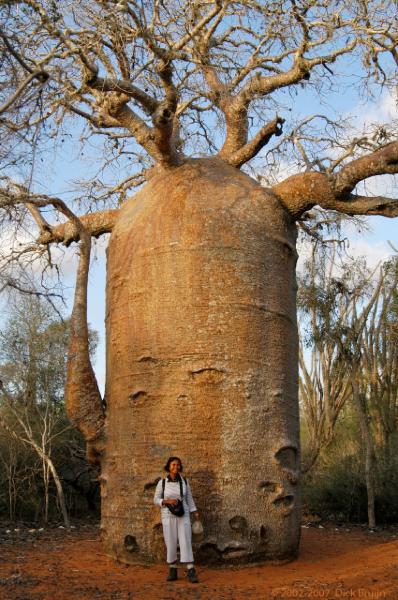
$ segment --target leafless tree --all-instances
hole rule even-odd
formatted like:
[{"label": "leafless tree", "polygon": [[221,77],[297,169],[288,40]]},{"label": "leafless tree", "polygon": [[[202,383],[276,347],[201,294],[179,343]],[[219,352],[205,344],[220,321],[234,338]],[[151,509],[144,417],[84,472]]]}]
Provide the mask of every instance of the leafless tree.
[{"label": "leafless tree", "polygon": [[45,508],[44,519],[46,523],[48,519],[49,493],[49,482],[50,474],[53,479],[55,485],[65,527],[69,527],[70,523],[65,501],[65,497],[60,479],[51,456],[51,446],[54,439],[60,432],[54,433],[49,425],[48,415],[43,415],[43,426],[39,442],[36,438],[36,433],[30,424],[29,413],[25,410],[20,410],[3,386],[1,381],[2,404],[7,406],[8,411],[12,414],[13,419],[18,426],[13,428],[5,417],[3,411],[0,415],[0,426],[9,436],[13,440],[18,443],[23,443],[31,447],[37,454],[42,462],[43,478],[45,489]]}]

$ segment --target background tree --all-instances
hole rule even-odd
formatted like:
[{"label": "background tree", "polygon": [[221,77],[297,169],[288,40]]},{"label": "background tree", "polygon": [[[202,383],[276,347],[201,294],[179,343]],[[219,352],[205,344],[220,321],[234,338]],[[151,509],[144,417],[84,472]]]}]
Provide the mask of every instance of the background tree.
[{"label": "background tree", "polygon": [[[330,469],[330,463],[325,456],[325,450],[334,442],[336,447],[334,453],[340,462],[345,460],[346,447],[344,443],[339,446],[339,440],[343,434],[337,423],[343,415],[345,421],[358,424],[343,432],[354,439],[357,429],[363,458],[363,477],[366,483],[368,524],[372,528],[376,526],[376,507],[389,505],[388,494],[381,482],[394,467],[394,460],[384,444],[393,442],[396,427],[390,420],[388,428],[392,435],[384,435],[383,416],[394,414],[397,397],[397,389],[395,385],[395,342],[393,332],[396,325],[396,315],[394,311],[394,298],[396,291],[396,261],[386,262],[383,267],[372,274],[361,264],[349,264],[341,273],[333,260],[328,263],[330,280],[326,286],[323,268],[308,270],[304,279],[299,297],[301,309],[311,315],[304,339],[314,342],[308,369],[308,355],[301,354],[300,363],[302,372],[300,386],[304,410],[305,429],[309,432],[306,442],[308,456],[317,458],[323,453],[323,462],[326,470]],[[345,389],[344,403],[335,403],[335,395],[328,390]],[[325,367],[325,357],[330,355],[330,368]],[[314,460],[307,462],[308,468],[313,468]],[[331,372],[335,376],[332,385],[329,380]],[[379,519],[387,518],[379,511]],[[334,416],[333,420],[327,417],[328,412]],[[328,424],[327,428],[322,425],[325,420]]]},{"label": "background tree", "polygon": [[[389,374],[394,372],[394,357],[395,353],[394,340],[389,340],[387,336],[382,343],[386,352],[372,363],[373,371],[369,370],[370,349],[369,341],[377,346],[378,340],[374,330],[376,318],[382,328],[385,320],[384,312],[390,303],[391,295],[391,278],[388,283],[384,283],[384,273],[380,273],[379,279],[371,298],[360,309],[358,298],[352,298],[352,323],[345,342],[347,348],[350,353],[349,360],[351,368],[351,384],[354,403],[359,421],[363,446],[365,451],[365,473],[368,501],[368,520],[370,528],[376,525],[375,506],[377,466],[376,448],[377,442],[374,436],[375,423],[372,423],[372,416],[371,407],[378,406],[381,411],[387,407],[383,399],[374,395],[375,389],[374,383],[376,378],[386,382],[381,386],[388,389],[387,411],[391,406],[391,399],[395,405],[397,398],[396,389]],[[392,365],[386,366],[385,361],[388,357],[392,359]],[[382,306],[378,309],[378,303],[383,297]],[[393,278],[395,288],[396,280],[393,274]],[[373,309],[372,319],[369,318]],[[387,333],[386,328],[383,333]],[[392,372],[388,369],[392,368]]]},{"label": "background tree", "polygon": [[[10,311],[8,320],[0,333],[0,372],[1,384],[0,425],[4,442],[2,456],[8,492],[9,519],[15,519],[17,513],[22,517],[27,488],[33,497],[42,496],[41,518],[44,523],[48,523],[50,506],[51,478],[55,486],[59,505],[65,525],[70,526],[66,500],[54,453],[57,446],[66,442],[71,428],[65,412],[64,394],[66,359],[69,336],[69,323],[60,320],[45,300],[30,296],[14,297],[15,304]],[[94,351],[97,337],[91,331],[90,338],[90,352]],[[41,471],[40,483],[44,493],[36,494],[38,471]],[[36,514],[25,515],[28,520],[36,520],[40,516]],[[38,458],[42,468],[36,467]]]},{"label": "background tree", "polygon": [[0,352],[2,381],[2,413],[0,422],[2,427],[15,442],[21,442],[30,446],[40,458],[42,465],[42,475],[44,487],[44,522],[48,522],[50,475],[54,480],[65,525],[70,526],[61,482],[52,458],[52,448],[54,439],[70,427],[66,421],[61,402],[63,391],[65,364],[59,365],[60,361],[64,362],[67,332],[66,327],[53,322],[51,317],[40,300],[29,299],[22,302],[16,307],[5,331],[1,333],[1,348]]},{"label": "background tree", "polygon": [[[300,370],[299,389],[306,440],[301,472],[305,473],[313,467],[321,452],[325,451],[334,440],[336,423],[343,408],[350,395],[350,381],[348,375],[348,364],[342,357],[339,344],[339,336],[335,334],[337,328],[345,326],[348,317],[346,298],[341,295],[352,275],[352,264],[348,266],[346,272],[338,274],[338,264],[336,248],[326,248],[322,244],[314,243],[311,248],[311,254],[304,267],[303,274],[298,276],[298,307],[301,318],[299,352],[299,364]],[[355,284],[355,293],[363,297],[366,278],[349,284],[352,290]]]},{"label": "background tree", "polygon": [[[93,0],[55,3],[49,0],[23,0],[4,5],[1,18],[8,76],[4,83],[2,125],[6,131],[22,132],[27,142],[49,144],[71,130],[85,147],[97,136],[104,137],[103,162],[70,204],[8,176],[1,191],[1,205],[13,218],[24,216],[25,206],[40,230],[39,244],[79,242],[80,258],[73,313],[66,396],[71,420],[86,435],[91,459],[102,462],[103,535],[107,553],[129,562],[154,560],[158,546],[158,516],[149,505],[143,507],[142,490],[150,491],[165,455],[176,452],[188,457],[206,519],[207,538],[201,544],[200,555],[222,561],[289,558],[297,553],[300,525],[299,451],[297,384],[297,334],[295,308],[296,226],[314,206],[350,214],[397,216],[398,204],[394,198],[367,196],[356,186],[373,176],[398,173],[398,145],[394,122],[371,128],[365,135],[352,134],[342,119],[318,111],[303,118],[296,112],[296,91],[320,100],[337,87],[341,95],[345,80],[340,71],[354,65],[357,89],[396,85],[397,29],[394,1],[336,2],[293,0],[281,3],[219,0],[206,2],[144,2]],[[91,366],[87,346],[86,291],[90,254],[90,238],[112,230],[108,250],[106,415]],[[240,169],[258,154],[265,169],[264,188]],[[124,179],[109,182],[113,167],[122,170],[127,161],[131,164]],[[68,221],[59,224],[41,209],[51,206]],[[128,189],[148,181],[131,201],[124,202]],[[284,159],[294,174],[284,179],[280,167]],[[46,72],[44,83],[28,76],[39,70]],[[177,431],[174,414],[180,415]]]},{"label": "background tree", "polygon": [[397,302],[398,276],[397,268],[398,264],[396,258],[384,264],[381,284],[378,295],[365,326],[361,342],[362,358],[362,382],[365,389],[363,393],[368,400],[367,408],[374,435],[375,442],[379,450],[379,459],[387,465],[391,462],[393,455],[394,438],[397,432],[398,370],[398,346],[397,342],[398,324]]}]

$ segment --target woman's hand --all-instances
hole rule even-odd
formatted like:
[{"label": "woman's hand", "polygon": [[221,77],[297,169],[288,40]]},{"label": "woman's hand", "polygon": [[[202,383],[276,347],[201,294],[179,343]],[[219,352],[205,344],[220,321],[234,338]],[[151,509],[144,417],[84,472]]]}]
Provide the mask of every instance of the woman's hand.
[{"label": "woman's hand", "polygon": [[195,520],[199,520],[200,519],[199,512],[197,511],[193,513],[193,516]]},{"label": "woman's hand", "polygon": [[173,505],[177,504],[177,499],[169,499],[167,500],[163,500],[163,502],[162,504],[166,506],[169,505]]}]

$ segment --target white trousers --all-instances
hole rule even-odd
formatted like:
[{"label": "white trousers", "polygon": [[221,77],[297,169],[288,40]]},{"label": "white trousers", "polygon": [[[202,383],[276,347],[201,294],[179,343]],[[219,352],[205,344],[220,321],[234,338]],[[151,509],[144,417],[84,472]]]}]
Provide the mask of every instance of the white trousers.
[{"label": "white trousers", "polygon": [[177,559],[177,542],[180,549],[180,563],[192,563],[193,561],[191,524],[189,516],[177,517],[171,514],[162,518],[163,532],[165,542],[167,550],[167,563],[174,563]]}]

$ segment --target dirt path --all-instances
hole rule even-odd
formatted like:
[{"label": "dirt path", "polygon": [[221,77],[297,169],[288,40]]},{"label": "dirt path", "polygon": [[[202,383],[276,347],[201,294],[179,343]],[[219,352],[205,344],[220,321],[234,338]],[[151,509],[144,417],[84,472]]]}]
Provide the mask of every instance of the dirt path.
[{"label": "dirt path", "polygon": [[21,531],[7,533],[0,529],[0,600],[228,600],[334,599],[345,598],[398,600],[398,539],[396,532],[370,533],[358,529],[304,527],[299,560],[283,566],[267,566],[219,570],[207,568],[197,568],[201,583],[195,586],[182,579],[172,584],[165,583],[165,567],[136,567],[117,564],[103,555],[97,528],[85,527],[68,532],[59,529],[36,532]]}]

